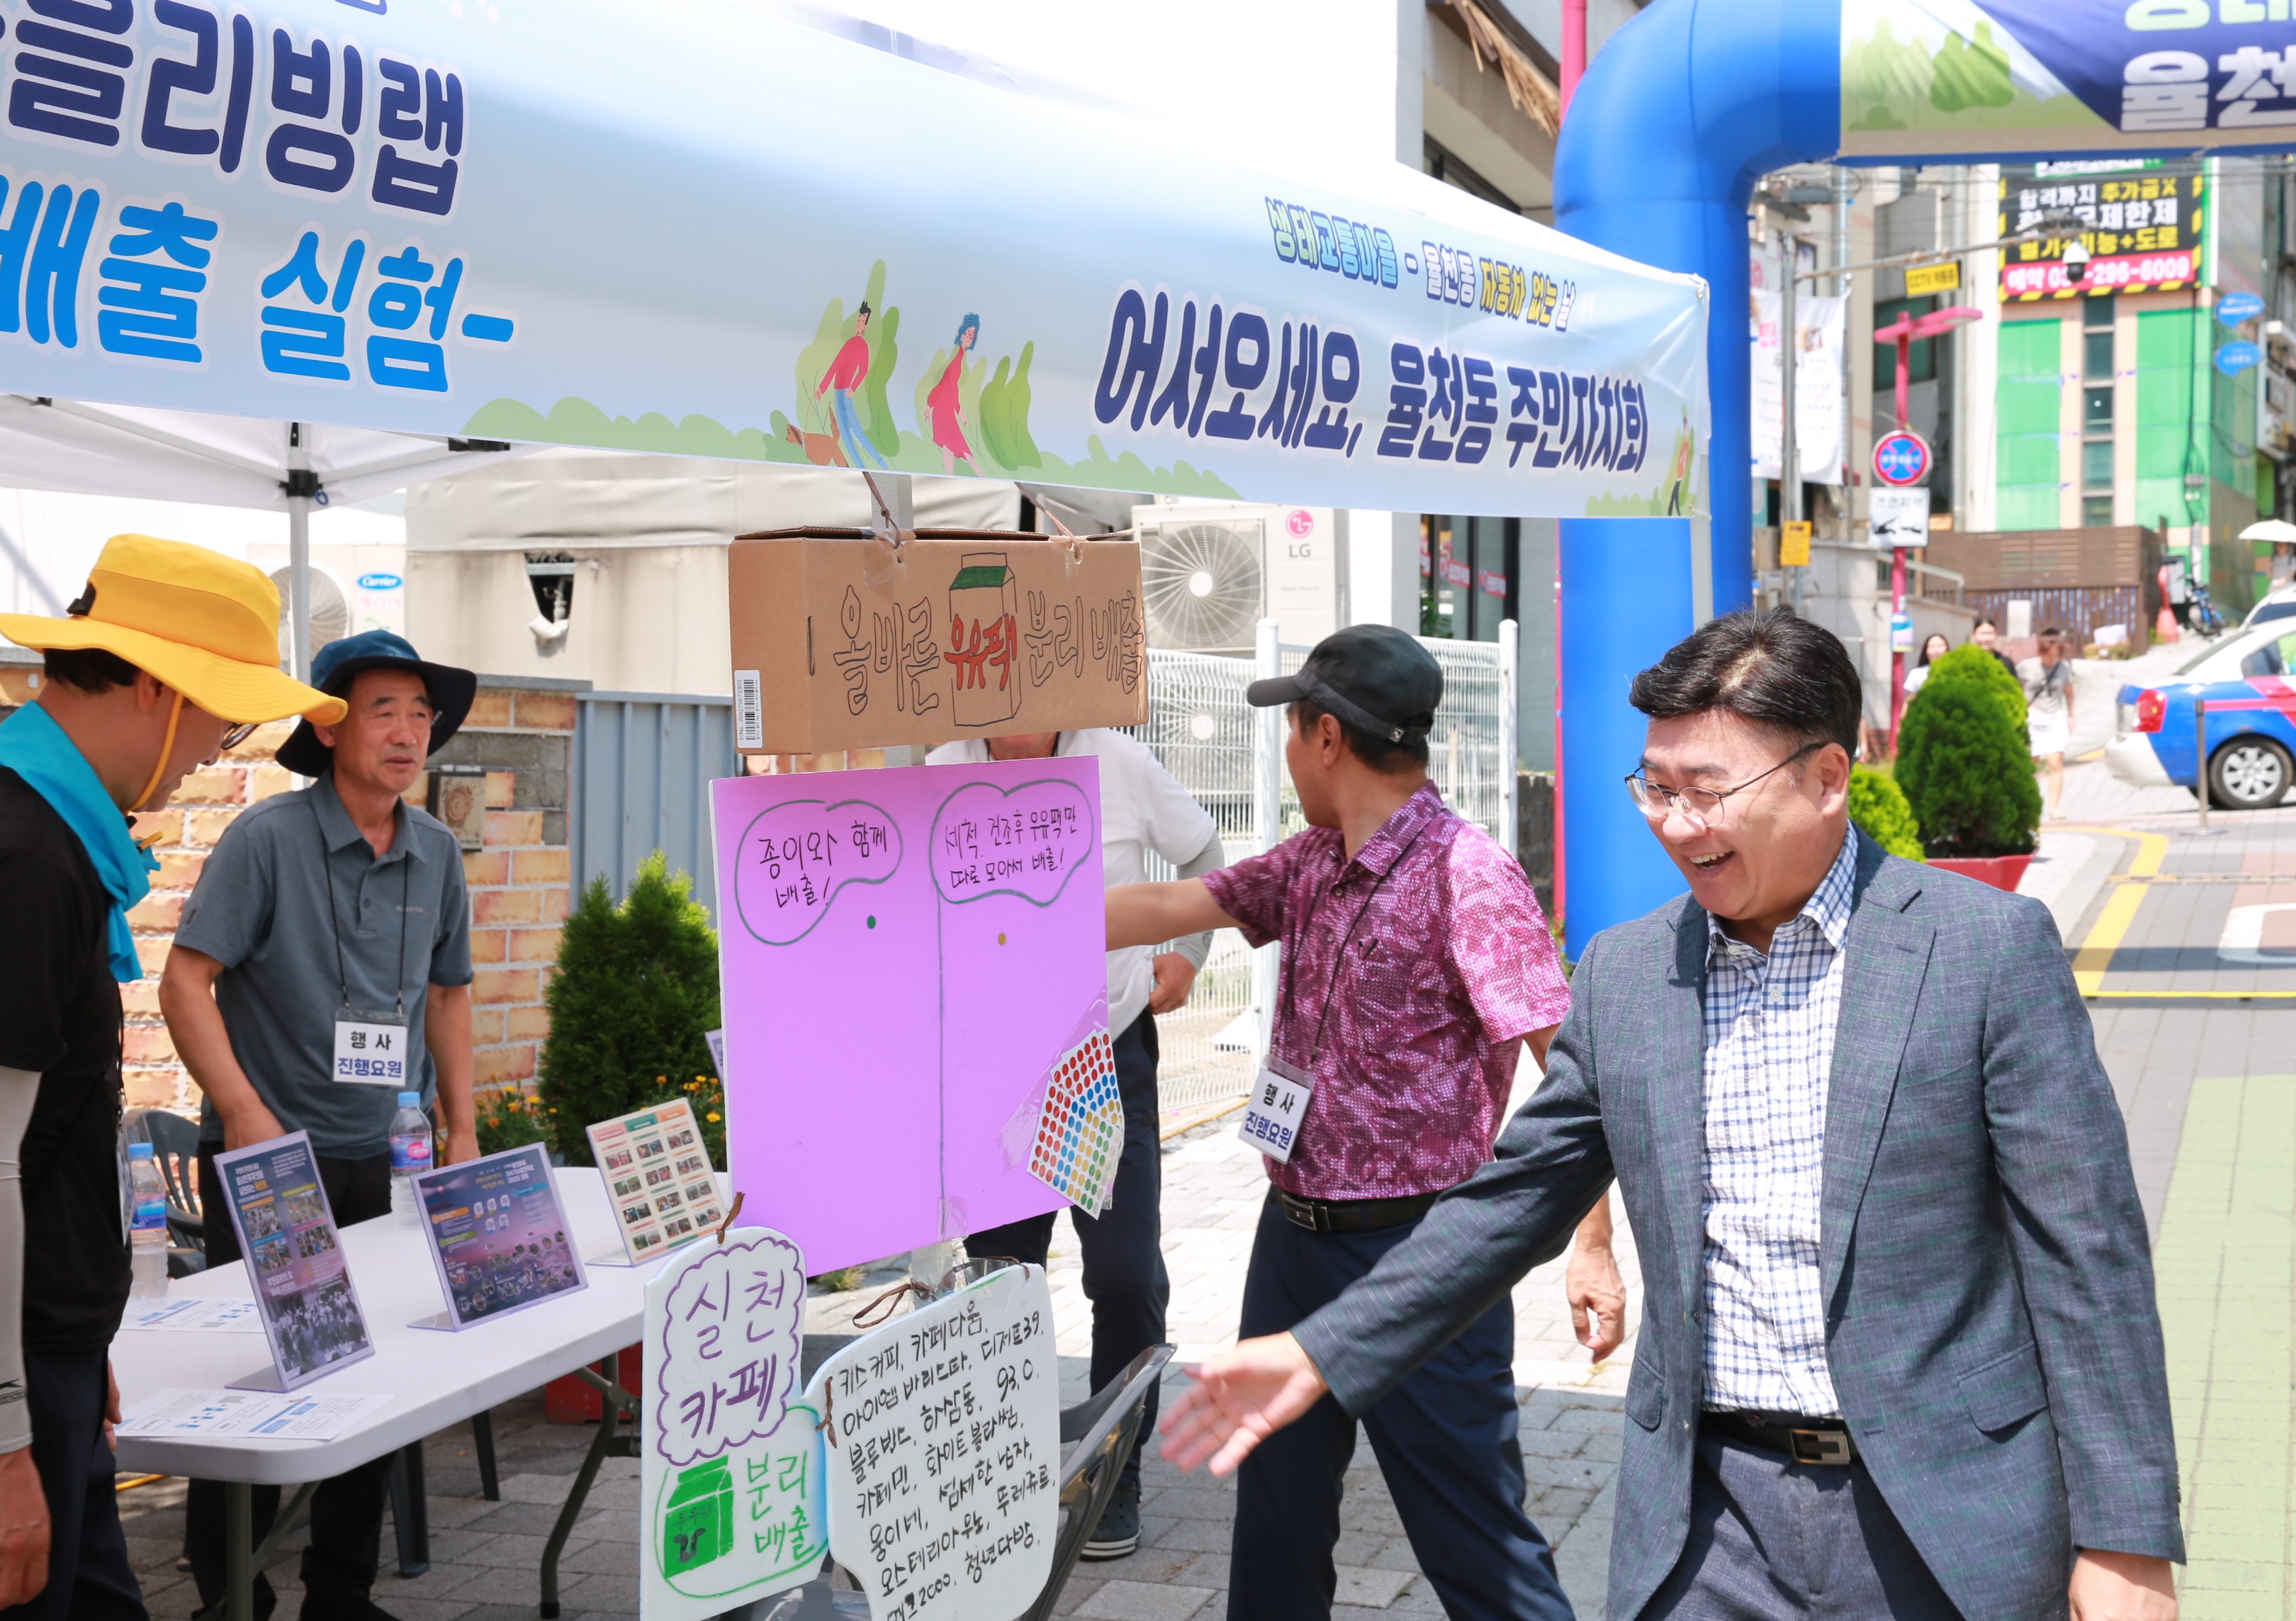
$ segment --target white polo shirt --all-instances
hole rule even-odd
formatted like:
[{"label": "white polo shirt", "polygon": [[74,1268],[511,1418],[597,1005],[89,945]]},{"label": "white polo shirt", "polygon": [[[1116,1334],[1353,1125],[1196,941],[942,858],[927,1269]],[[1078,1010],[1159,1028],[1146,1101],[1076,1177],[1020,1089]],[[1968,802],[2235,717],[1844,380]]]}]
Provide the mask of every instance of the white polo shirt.
[{"label": "white polo shirt", "polygon": [[[1151,849],[1176,866],[1199,854],[1218,831],[1213,819],[1161,765],[1145,745],[1126,734],[1103,728],[1060,733],[1055,757],[1096,756],[1099,761],[1104,885],[1109,887],[1146,880],[1144,855]],[[1145,1009],[1153,988],[1150,947],[1128,947],[1107,953],[1110,1032],[1121,1033]],[[983,763],[990,759],[986,740],[964,739],[941,745],[928,755],[928,764]]]}]

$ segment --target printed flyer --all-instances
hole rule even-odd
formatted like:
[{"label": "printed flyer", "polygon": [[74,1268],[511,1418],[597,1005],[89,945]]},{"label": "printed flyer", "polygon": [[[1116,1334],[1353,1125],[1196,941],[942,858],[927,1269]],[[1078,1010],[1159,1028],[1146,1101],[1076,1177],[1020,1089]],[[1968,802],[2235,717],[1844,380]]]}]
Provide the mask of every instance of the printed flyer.
[{"label": "printed flyer", "polygon": [[420,1173],[415,1176],[432,1258],[448,1304],[444,1326],[457,1329],[586,1288],[586,1280],[552,1179],[546,1149],[537,1143]]},{"label": "printed flyer", "polygon": [[594,1156],[614,1202],[627,1263],[652,1259],[706,1231],[722,1220],[717,1182],[689,1103],[681,1099],[586,1127]]},{"label": "printed flyer", "polygon": [[214,1157],[225,1204],[241,1241],[282,1390],[291,1390],[338,1367],[372,1356],[374,1350],[340,1247],[339,1237],[307,1132],[299,1132]]}]

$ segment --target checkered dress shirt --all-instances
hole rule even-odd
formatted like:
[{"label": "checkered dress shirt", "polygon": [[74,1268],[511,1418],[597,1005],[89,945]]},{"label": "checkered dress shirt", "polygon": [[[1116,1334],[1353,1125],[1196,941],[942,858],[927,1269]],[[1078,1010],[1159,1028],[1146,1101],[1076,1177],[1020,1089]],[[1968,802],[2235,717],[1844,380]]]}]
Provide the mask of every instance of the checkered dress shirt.
[{"label": "checkered dress shirt", "polygon": [[1703,1017],[1704,1403],[1709,1408],[1837,1418],[1841,1413],[1827,1363],[1819,1267],[1821,1189],[1827,1098],[1843,975],[1842,942],[1850,918],[1857,841],[1852,835],[1801,912],[1775,933],[1767,955],[1728,936],[1711,916]]}]

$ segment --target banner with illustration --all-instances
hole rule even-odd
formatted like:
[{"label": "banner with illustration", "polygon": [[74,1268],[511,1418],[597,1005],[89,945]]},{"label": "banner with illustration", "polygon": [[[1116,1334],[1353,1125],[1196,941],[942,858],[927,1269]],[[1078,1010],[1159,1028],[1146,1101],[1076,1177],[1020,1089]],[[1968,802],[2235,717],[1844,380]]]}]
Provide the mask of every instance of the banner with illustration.
[{"label": "banner with illustration", "polygon": [[1841,153],[1849,157],[2043,154],[2120,150],[2187,152],[2204,148],[2285,146],[2296,135],[2296,32],[2286,0],[1841,0]]},{"label": "banner with illustration", "polygon": [[448,436],[1033,481],[1127,490],[1461,513],[1574,515],[1685,512],[1703,482],[1705,299],[1695,278],[1645,270],[1413,175],[1374,176],[1366,201],[1167,152],[1152,137],[718,0],[670,0],[639,13],[596,0],[523,8],[466,0],[283,0],[258,16],[214,0],[29,0],[7,50],[0,105],[0,346],[14,392]]}]

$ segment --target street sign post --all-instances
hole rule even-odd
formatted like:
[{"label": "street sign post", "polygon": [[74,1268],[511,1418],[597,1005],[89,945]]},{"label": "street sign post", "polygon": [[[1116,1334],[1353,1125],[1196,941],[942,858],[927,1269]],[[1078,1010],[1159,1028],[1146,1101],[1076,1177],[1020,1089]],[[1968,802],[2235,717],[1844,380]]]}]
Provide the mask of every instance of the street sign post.
[{"label": "street sign post", "polygon": [[1884,435],[1874,443],[1872,464],[1877,479],[1887,487],[1904,487],[1921,483],[1928,475],[1932,464],[1931,450],[1921,435],[1909,430],[1900,429]]}]

